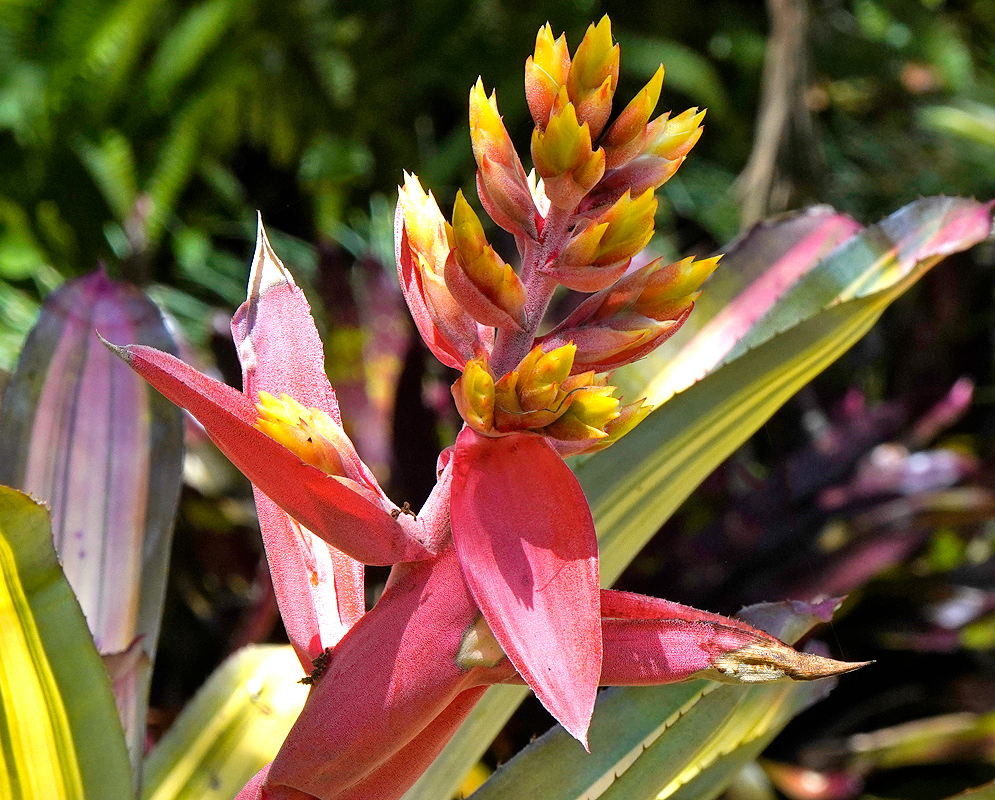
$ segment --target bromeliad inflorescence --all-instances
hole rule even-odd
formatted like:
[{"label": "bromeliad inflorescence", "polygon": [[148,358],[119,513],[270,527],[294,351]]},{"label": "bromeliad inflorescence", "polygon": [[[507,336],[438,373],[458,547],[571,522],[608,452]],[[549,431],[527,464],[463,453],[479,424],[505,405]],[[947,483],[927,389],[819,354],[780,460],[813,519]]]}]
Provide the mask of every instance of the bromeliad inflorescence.
[{"label": "bromeliad inflorescence", "polygon": [[[652,235],[656,189],[674,173],[700,135],[703,111],[650,119],[661,89],[663,68],[609,125],[620,60],[607,17],[590,29],[571,59],[564,36],[554,40],[548,25],[539,31],[534,55],[526,62],[526,94],[535,125],[531,146],[534,171],[528,175],[481,81],[470,92],[470,121],[479,199],[492,220],[515,237],[521,259],[517,271],[496,253],[468,201],[458,192],[450,224],[413,175],[401,187],[396,216],[396,250],[401,286],[422,338],[441,362],[462,372],[452,390],[465,427],[438,459],[438,484],[419,513],[392,504],[345,435],[307,302],[260,230],[247,298],[231,325],[243,370],[243,393],[212,380],[171,356],[139,345],[116,349],[123,359],[167,396],[192,412],[223,451],[252,480],[275,591],[291,640],[306,671],[314,663],[309,700],[275,760],[242,791],[241,798],[397,798],[419,777],[490,684],[525,682],[567,730],[585,744],[598,685],[667,683],[697,675],[739,681],[818,678],[860,666],[803,654],[740,622],[653,598],[600,590],[595,527],[582,489],[561,456],[603,449],[630,430],[650,411],[640,402],[622,405],[601,374],[644,356],[681,326],[718,258],[631,265]],[[393,564],[385,592],[370,612],[362,608],[362,564]],[[548,331],[541,325],[559,287],[589,295]]]},{"label": "bromeliad inflorescence", "polygon": [[[515,237],[521,260],[520,275],[498,256],[462,193],[457,193],[451,226],[414,176],[406,177],[396,212],[396,249],[401,285],[422,335],[439,359],[463,373],[452,389],[465,425],[455,445],[452,535],[473,596],[501,646],[547,707],[577,738],[584,739],[600,675],[601,657],[596,538],[589,513],[575,528],[561,524],[562,507],[584,501],[574,476],[559,463],[559,456],[593,451],[607,446],[636,425],[651,410],[638,403],[622,406],[598,374],[641,358],[677,330],[691,311],[699,287],[716,266],[718,258],[663,265],[659,259],[633,270],[630,263],[652,237],[657,203],[653,191],[672,176],[700,135],[703,113],[695,109],[670,119],[668,113],[650,121],[662,85],[663,67],[606,130],[619,73],[619,46],[612,43],[608,17],[590,28],[571,60],[564,35],[555,40],[548,25],[538,32],[535,53],[526,63],[526,93],[535,128],[531,143],[534,171],[527,175],[498,113],[496,95],[487,95],[480,79],[470,92],[470,123],[479,198],[492,219]],[[523,540],[532,545],[516,567],[534,580],[541,602],[479,568],[496,552],[495,569],[505,569]],[[591,294],[566,320],[539,335],[552,295],[560,287]],[[510,503],[525,455],[541,468],[520,506]],[[553,556],[556,568],[539,562]]]}]

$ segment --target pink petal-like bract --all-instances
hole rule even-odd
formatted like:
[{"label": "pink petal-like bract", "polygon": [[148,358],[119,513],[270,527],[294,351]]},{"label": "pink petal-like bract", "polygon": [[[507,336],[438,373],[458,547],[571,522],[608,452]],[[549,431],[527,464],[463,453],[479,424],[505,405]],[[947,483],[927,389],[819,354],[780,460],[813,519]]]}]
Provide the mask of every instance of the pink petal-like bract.
[{"label": "pink petal-like bract", "polygon": [[414,739],[366,778],[337,796],[336,800],[395,800],[402,797],[432,763],[485,692],[487,686],[479,686],[462,692]]},{"label": "pink petal-like bract", "polygon": [[[321,409],[340,425],[339,405],[323,368],[323,350],[306,298],[272,250],[260,222],[247,302],[241,306],[232,321],[232,332],[243,370],[244,394],[253,399],[262,390],[277,396],[285,392],[306,407]],[[305,669],[326,647],[334,645],[364,612],[363,565],[331,546],[300,525],[258,489],[254,489],[257,510],[277,601],[288,635]],[[350,465],[359,472],[367,484],[377,485],[357,456]]]},{"label": "pink petal-like bract", "polygon": [[601,594],[603,619],[604,657],[602,680],[603,685],[656,685],[684,680],[701,671],[712,667],[717,657],[757,642],[771,640],[769,636],[739,621],[665,600],[626,592],[603,590]]},{"label": "pink petal-like bract", "polygon": [[[335,800],[398,800],[411,788],[432,762],[486,691],[487,686],[478,686],[462,692],[411,741],[366,777],[351,787],[335,795]],[[239,793],[235,800],[315,800],[315,796],[286,786],[264,787],[271,768],[269,763],[247,783]]]},{"label": "pink petal-like bract", "polygon": [[189,411],[198,419],[221,450],[246,477],[299,522],[334,546],[363,563],[384,565],[425,558],[431,555],[421,544],[407,536],[402,527],[379,503],[373,492],[354,481],[329,475],[305,463],[295,454],[254,427],[257,417],[255,406],[240,392],[203,374],[171,355],[142,345],[112,348],[138,373],[169,399]]},{"label": "pink petal-like bract", "polygon": [[465,427],[458,437],[455,448],[451,521],[455,546],[470,590],[499,644],[543,704],[573,736],[584,744],[602,668],[597,548],[594,524],[583,491],[570,469],[542,437],[526,433],[488,439]]},{"label": "pink petal-like bract", "polygon": [[[366,779],[376,780],[375,771],[410,744],[462,694],[479,686],[481,669],[461,667],[457,660],[465,634],[479,614],[465,582],[456,555],[450,547],[434,560],[397,565],[378,604],[355,624],[335,647],[327,668],[314,684],[307,701],[271,767],[264,789],[279,798],[282,787],[295,789],[324,800],[334,800]],[[444,743],[448,725],[431,737],[433,748]]]}]

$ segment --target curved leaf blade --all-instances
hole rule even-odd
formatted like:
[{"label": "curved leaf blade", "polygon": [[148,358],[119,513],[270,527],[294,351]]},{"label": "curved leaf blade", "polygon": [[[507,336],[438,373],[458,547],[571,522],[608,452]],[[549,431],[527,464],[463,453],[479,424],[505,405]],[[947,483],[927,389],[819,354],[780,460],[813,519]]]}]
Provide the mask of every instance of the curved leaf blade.
[{"label": "curved leaf blade", "polygon": [[0,760],[0,788],[3,796],[16,800],[37,798],[115,800],[132,796],[130,763],[108,676],[94,646],[80,607],[60,568],[53,547],[47,512],[42,505],[15,490],[0,486],[0,706],[0,752],[11,761]]},{"label": "curved leaf blade", "polygon": [[298,682],[301,675],[300,664],[292,646],[249,646],[226,660],[209,678],[146,759],[142,800],[231,800],[254,775],[273,759],[303,706],[309,690]]}]

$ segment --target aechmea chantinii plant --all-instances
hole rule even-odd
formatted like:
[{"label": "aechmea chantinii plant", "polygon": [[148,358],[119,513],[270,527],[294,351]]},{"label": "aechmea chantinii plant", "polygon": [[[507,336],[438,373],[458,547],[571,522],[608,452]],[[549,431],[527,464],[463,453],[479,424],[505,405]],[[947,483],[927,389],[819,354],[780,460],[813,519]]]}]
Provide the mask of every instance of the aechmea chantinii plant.
[{"label": "aechmea chantinii plant", "polygon": [[[417,515],[388,499],[343,432],[335,396],[324,374],[322,351],[305,299],[260,230],[247,301],[234,317],[233,330],[245,377],[243,393],[208,378],[170,355],[142,346],[119,347],[119,355],[159,390],[197,417],[220,448],[253,481],[278,602],[311,686],[307,703],[275,760],[242,791],[242,798],[397,798],[425,769],[490,683],[527,683],[554,717],[584,745],[599,685],[661,684],[696,677],[748,682],[825,677],[859,666],[801,653],[738,621],[653,598],[600,589],[595,526],[581,487],[561,457],[603,449],[633,428],[651,409],[639,402],[622,406],[603,373],[643,357],[681,327],[718,258],[630,266],[654,233],[655,190],[675,172],[701,134],[702,111],[651,117],[662,86],[663,67],[609,125],[620,60],[607,17],[589,30],[571,59],[564,36],[554,40],[548,25],[538,32],[535,53],[526,63],[526,92],[535,127],[530,149],[535,170],[527,175],[498,113],[496,98],[479,81],[470,92],[470,123],[480,202],[495,223],[514,235],[522,261],[516,271],[488,243],[482,223],[462,193],[457,194],[450,224],[414,176],[406,176],[396,211],[396,254],[402,289],[421,336],[441,362],[462,372],[452,391],[465,426],[438,460],[438,485]],[[395,565],[383,595],[369,613],[361,613],[361,564]],[[539,334],[552,294],[560,286],[590,295],[563,322]]]}]

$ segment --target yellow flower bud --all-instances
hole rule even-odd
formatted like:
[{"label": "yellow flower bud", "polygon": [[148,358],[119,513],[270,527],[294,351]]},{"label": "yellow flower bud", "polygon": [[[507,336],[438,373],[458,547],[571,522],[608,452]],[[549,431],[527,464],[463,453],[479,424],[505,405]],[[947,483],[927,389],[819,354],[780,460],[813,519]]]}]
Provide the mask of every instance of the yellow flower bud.
[{"label": "yellow flower bud", "polygon": [[521,329],[525,322],[525,289],[512,267],[504,262],[487,242],[479,219],[460,191],[457,196],[454,208],[453,225],[446,230],[451,232],[451,241],[454,251],[445,266],[445,277],[448,288],[468,313],[481,324],[497,327]]},{"label": "yellow flower bud", "polygon": [[575,441],[589,439],[605,439],[608,435],[603,429],[618,416],[619,399],[612,396],[615,389],[613,386],[589,386],[575,390],[572,394],[572,401],[567,411],[558,419],[545,429],[545,433],[554,438],[565,441]]},{"label": "yellow flower bud", "polygon": [[429,271],[441,276],[441,269],[451,248],[447,240],[445,220],[431,192],[425,193],[416,175],[405,173],[404,185],[399,192],[399,204],[410,247],[417,253],[422,256]]},{"label": "yellow flower bud", "polygon": [[597,222],[608,222],[608,227],[599,244],[595,261],[599,264],[613,264],[629,259],[645,247],[652,237],[655,226],[655,214],[657,207],[657,200],[652,189],[648,189],[633,200],[628,191],[606,212],[599,218]]},{"label": "yellow flower bud", "polygon": [[614,169],[637,155],[641,151],[645,141],[647,124],[658,101],[664,77],[664,68],[662,63],[655,74],[643,89],[637,94],[614,122],[602,140],[602,144],[606,152],[606,170]]},{"label": "yellow flower bud", "polygon": [[653,410],[653,406],[648,404],[642,399],[634,403],[622,407],[619,411],[617,417],[606,425],[607,438],[593,444],[586,452],[595,452],[609,446],[628,433],[647,417]]},{"label": "yellow flower bud", "polygon": [[536,346],[526,357],[518,368],[519,378],[517,392],[523,410],[531,411],[550,407],[559,392],[560,384],[569,377],[577,347],[570,343],[544,354],[540,346]]},{"label": "yellow flower bud", "polygon": [[565,36],[561,35],[555,42],[548,22],[537,34],[534,56],[528,57],[525,67],[525,87],[528,104],[537,128],[544,130],[558,92],[566,82],[570,67],[570,58]]},{"label": "yellow flower bud", "polygon": [[512,166],[517,160],[517,154],[498,111],[495,91],[488,98],[480,77],[470,91],[469,106],[470,132],[473,151],[479,166],[484,156],[505,166]]},{"label": "yellow flower bud", "polygon": [[691,108],[673,118],[661,116],[649,124],[647,130],[647,141],[641,154],[658,156],[670,160],[682,158],[687,154],[701,136],[701,123],[707,111]]},{"label": "yellow flower bud", "polygon": [[560,208],[573,208],[598,182],[604,174],[605,156],[603,149],[592,150],[591,132],[587,123],[581,124],[578,120],[576,109],[572,103],[567,102],[559,113],[555,108],[544,131],[534,130],[532,140],[532,155],[537,173],[543,178],[546,195],[553,204]]},{"label": "yellow flower bud", "polygon": [[254,426],[259,430],[299,456],[303,462],[315,467],[330,475],[345,476],[346,471],[336,446],[346,436],[326,413],[318,409],[304,407],[286,393],[278,398],[268,392],[260,391],[256,407],[259,417]]},{"label": "yellow flower bud", "polygon": [[645,285],[633,304],[633,311],[656,320],[674,319],[697,298],[699,288],[715,269],[722,255],[700,260],[689,257],[675,263],[655,269],[649,277]]},{"label": "yellow flower bud", "polygon": [[570,100],[577,106],[580,119],[589,124],[591,135],[595,138],[600,134],[610,114],[613,95],[617,86],[619,71],[619,46],[612,44],[611,23],[606,14],[597,24],[589,27],[570,64],[567,84]]},{"label": "yellow flower bud", "polygon": [[494,425],[495,389],[494,379],[488,366],[486,356],[480,356],[468,361],[461,376],[453,385],[452,392],[459,412],[463,419],[475,430],[482,433],[492,432]]}]

